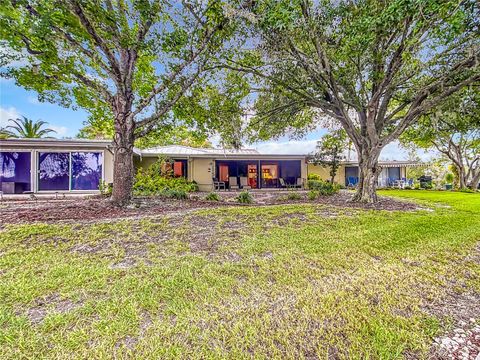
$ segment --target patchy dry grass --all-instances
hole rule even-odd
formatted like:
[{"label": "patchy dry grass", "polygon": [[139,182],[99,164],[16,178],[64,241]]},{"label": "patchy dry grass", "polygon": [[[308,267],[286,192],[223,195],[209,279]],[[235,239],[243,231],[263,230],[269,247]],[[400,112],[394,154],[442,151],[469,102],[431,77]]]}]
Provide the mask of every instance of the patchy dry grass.
[{"label": "patchy dry grass", "polygon": [[275,358],[428,358],[432,339],[460,318],[479,317],[480,281],[480,194],[413,191],[388,191],[386,195],[415,199],[435,211],[399,212],[371,211],[314,204],[209,209],[187,214],[112,221],[108,223],[8,225],[0,232],[0,357],[8,359],[25,358]]}]

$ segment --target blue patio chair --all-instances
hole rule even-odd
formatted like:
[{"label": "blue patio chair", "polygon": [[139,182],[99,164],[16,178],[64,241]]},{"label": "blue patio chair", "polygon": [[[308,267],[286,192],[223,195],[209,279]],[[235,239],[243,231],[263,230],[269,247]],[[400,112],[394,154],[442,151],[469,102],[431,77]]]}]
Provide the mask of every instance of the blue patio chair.
[{"label": "blue patio chair", "polygon": [[358,181],[358,177],[350,176],[347,179],[348,185],[346,186],[351,187],[355,187],[357,185]]}]

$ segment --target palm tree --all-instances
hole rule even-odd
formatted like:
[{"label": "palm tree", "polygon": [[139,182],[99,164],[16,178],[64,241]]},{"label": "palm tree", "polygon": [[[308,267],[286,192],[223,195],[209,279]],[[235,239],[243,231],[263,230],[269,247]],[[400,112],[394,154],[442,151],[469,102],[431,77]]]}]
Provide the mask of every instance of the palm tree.
[{"label": "palm tree", "polygon": [[[22,117],[23,119],[18,118],[16,119],[8,119],[16,125],[11,125],[2,130],[2,134],[6,134],[9,138],[40,138],[45,136],[51,133],[56,133],[56,131],[52,129],[46,128],[42,129],[43,126],[48,124],[42,120],[34,121],[23,116]],[[15,131],[7,130],[11,129]]]},{"label": "palm tree", "polygon": [[10,137],[10,132],[4,128],[2,127],[0,127],[0,139],[6,139]]}]

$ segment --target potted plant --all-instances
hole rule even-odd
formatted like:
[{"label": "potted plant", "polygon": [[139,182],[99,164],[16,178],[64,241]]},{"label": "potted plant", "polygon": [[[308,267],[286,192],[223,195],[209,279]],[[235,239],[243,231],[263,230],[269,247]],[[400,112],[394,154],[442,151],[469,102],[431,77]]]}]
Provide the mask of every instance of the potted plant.
[{"label": "potted plant", "polygon": [[447,190],[451,190],[453,186],[452,184],[454,180],[454,175],[451,173],[447,173],[445,176],[445,182],[446,180],[445,189]]}]

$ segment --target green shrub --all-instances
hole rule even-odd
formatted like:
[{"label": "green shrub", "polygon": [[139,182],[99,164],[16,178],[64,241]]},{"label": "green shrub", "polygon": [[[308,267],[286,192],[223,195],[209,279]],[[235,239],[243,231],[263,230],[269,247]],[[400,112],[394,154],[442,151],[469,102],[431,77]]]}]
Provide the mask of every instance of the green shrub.
[{"label": "green shrub", "polygon": [[318,198],[319,194],[319,192],[315,190],[310,190],[307,194],[307,198],[312,201]]},{"label": "green shrub", "polygon": [[420,190],[420,184],[419,183],[415,183],[413,187],[415,190]]},{"label": "green shrub", "polygon": [[332,184],[332,183],[321,180],[309,180],[307,183],[309,189],[312,190],[316,191],[321,195],[332,195],[338,192],[340,188],[341,187],[337,184]]},{"label": "green shrub", "polygon": [[292,201],[301,200],[302,198],[302,196],[297,192],[289,192],[288,194],[277,197],[277,200],[282,201]]},{"label": "green shrub", "polygon": [[239,203],[250,204],[254,202],[254,200],[252,196],[248,191],[244,190],[245,191],[240,192],[236,199]]},{"label": "green shrub", "polygon": [[221,201],[221,197],[216,193],[214,192],[210,192],[210,193],[206,195],[205,200],[210,201]]},{"label": "green shrub", "polygon": [[177,199],[181,200],[189,198],[187,192],[183,190],[172,189],[168,189],[159,193],[159,195],[163,197]]},{"label": "green shrub", "polygon": [[447,173],[445,176],[445,180],[447,184],[452,184],[454,180],[454,175],[451,173]]},{"label": "green shrub", "polygon": [[107,197],[111,196],[113,189],[111,185],[103,180],[99,182],[99,188],[100,194]]},{"label": "green shrub", "polygon": [[291,192],[287,195],[287,199],[290,200],[301,200],[302,198],[302,196],[297,192]]},{"label": "green shrub", "polygon": [[171,190],[181,191],[186,193],[191,192],[198,191],[198,186],[196,183],[187,181],[184,177],[174,177],[165,172],[163,169],[165,161],[164,159],[160,159],[147,168],[139,168],[136,174],[133,189],[134,195],[158,195],[165,196],[164,192]]},{"label": "green shrub", "polygon": [[459,189],[460,192],[467,193],[475,193],[475,190],[473,190],[469,188],[463,188]]},{"label": "green shrub", "polygon": [[432,182],[425,182],[421,184],[421,187],[424,189],[433,189],[434,185],[433,186]]},{"label": "green shrub", "polygon": [[321,180],[321,177],[317,174],[308,174],[307,179],[308,180]]}]

